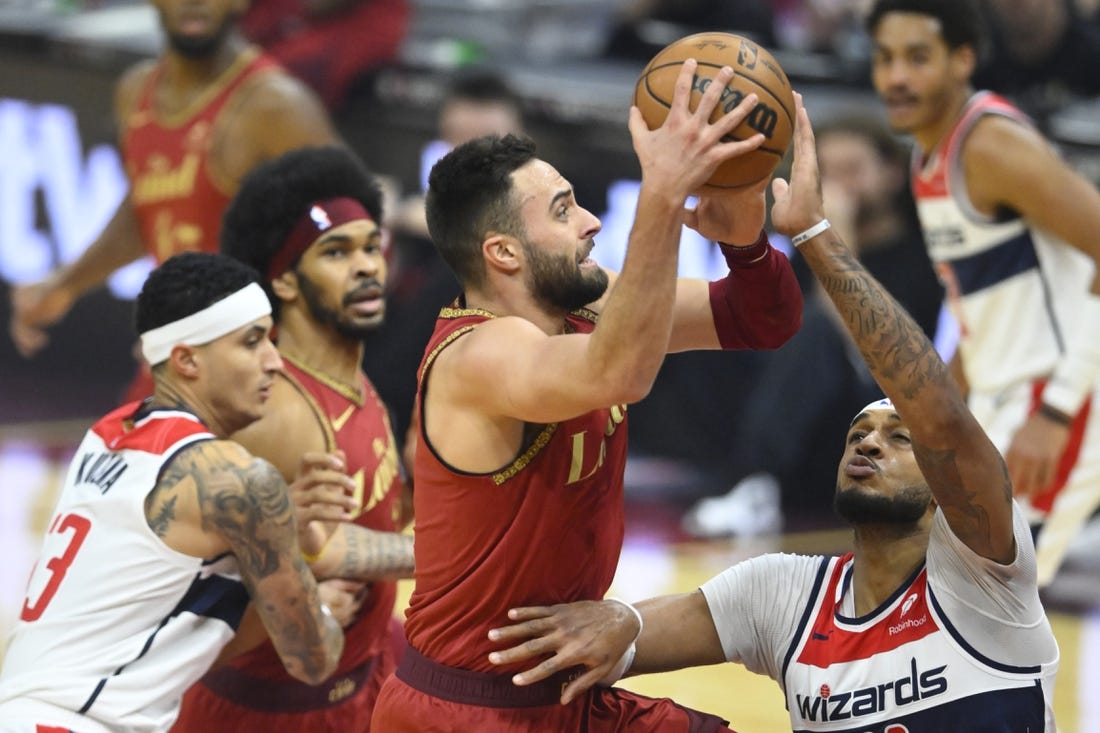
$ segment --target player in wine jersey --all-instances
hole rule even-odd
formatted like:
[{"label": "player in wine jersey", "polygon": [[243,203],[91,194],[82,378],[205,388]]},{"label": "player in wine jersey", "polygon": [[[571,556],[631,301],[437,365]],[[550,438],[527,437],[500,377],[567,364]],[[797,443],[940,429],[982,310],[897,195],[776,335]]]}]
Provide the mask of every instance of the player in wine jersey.
[{"label": "player in wine jersey", "polygon": [[[835,509],[854,529],[854,551],[838,558],[769,553],[735,565],[691,593],[639,602],[643,624],[631,668],[635,674],[732,661],[777,680],[784,693],[793,731],[882,732],[1054,731],[1052,701],[1059,651],[1038,595],[1034,546],[1022,511],[1013,499],[1004,460],[968,409],[948,370],[918,325],[866,270],[824,219],[813,134],[799,97],[791,182],[777,181],[771,222],[797,245],[838,311],[887,398],[867,405],[855,416],[845,436],[835,492]],[[554,654],[519,677],[525,685],[557,673],[561,668],[629,654],[639,624],[615,602],[601,602],[514,610],[514,625],[495,631],[495,637],[509,647],[496,658],[507,665]]]},{"label": "player in wine jersey", "polygon": [[[679,75],[669,120],[658,130],[648,131],[637,109],[631,109],[630,129],[642,169],[642,189],[625,265],[608,291],[610,276],[590,258],[601,222],[576,202],[571,185],[522,138],[489,136],[460,145],[434,165],[429,181],[427,217],[434,242],[463,285],[464,295],[441,314],[419,371],[419,437],[415,458],[416,586],[405,618],[410,646],[377,702],[372,726],[382,731],[711,731],[728,730],[717,717],[620,690],[601,689],[565,705],[560,700],[569,673],[526,689],[512,685],[509,667],[497,668],[487,656],[495,647],[486,632],[507,621],[506,611],[517,604],[603,598],[611,582],[623,540],[623,478],[627,438],[627,406],[646,395],[667,352],[692,349],[777,348],[798,329],[801,295],[787,259],[772,249],[763,233],[765,182],[735,193],[703,195],[697,211],[684,212],[685,202],[721,161],[758,146],[760,138],[724,143],[721,138],[756,104],[755,94],[713,125],[707,119],[733,70],[720,70],[693,114],[686,107],[696,63],[688,60]],[[677,243],[684,221],[723,243],[731,274],[716,283],[676,279]],[[587,673],[597,679],[612,671],[617,659]]]},{"label": "player in wine jersey", "polygon": [[[156,389],[151,399],[122,406],[98,421],[86,434],[71,464],[0,673],[0,729],[3,733],[165,731],[175,718],[183,691],[203,674],[230,639],[251,596],[289,674],[311,684],[318,684],[335,670],[345,639],[340,627],[319,602],[316,581],[303,560],[286,483],[273,466],[226,438],[260,417],[282,361],[268,337],[272,325],[270,304],[251,269],[218,254],[189,253],[171,259],[151,273],[136,304],[136,322],[145,356],[153,366]],[[310,471],[300,487],[307,490],[326,477]]]},{"label": "player in wine jersey", "polygon": [[[365,603],[346,630],[346,650],[334,675],[320,686],[305,685],[285,672],[270,641],[257,646],[207,674],[186,696],[175,730],[203,732],[260,730],[270,733],[306,731],[369,732],[372,706],[384,679],[392,673],[396,660],[390,636],[398,577],[412,577],[412,537],[399,534],[404,483],[386,409],[361,368],[364,338],[384,322],[386,266],[382,248],[382,202],[377,183],[350,152],[340,147],[302,148],[262,164],[249,174],[226,212],[222,251],[262,272],[276,307],[278,346],[285,368],[273,384],[265,417],[232,436],[255,455],[271,461],[284,475],[293,478],[303,457],[338,453],[341,461],[330,468],[347,474],[331,485],[348,489],[347,520],[330,523],[300,522],[302,545],[318,578],[340,578],[364,582]],[[247,628],[234,645],[246,644]],[[310,497],[295,499],[304,506]]]},{"label": "player in wine jersey", "polygon": [[975,66],[981,26],[971,0],[879,0],[866,21],[874,46],[872,76],[893,128],[915,138],[912,185],[928,252],[945,286],[947,301],[959,322],[960,340],[953,367],[968,395],[969,407],[1005,456],[1016,494],[1029,500],[1031,522],[1043,525],[1037,540],[1040,586],[1052,581],[1076,532],[1100,504],[1100,416],[1094,402],[1100,358],[1100,245],[1100,192],[1065,163],[1019,110],[993,93],[973,90],[970,79]]},{"label": "player in wine jersey", "polygon": [[[117,87],[115,105],[123,161],[131,188],[100,235],[76,261],[66,264],[41,281],[13,289],[11,335],[22,354],[32,356],[48,342],[45,329],[65,316],[81,295],[101,285],[117,269],[149,253],[158,263],[181,251],[218,251],[222,213],[246,173],[260,162],[301,146],[333,143],[337,136],[323,108],[312,92],[243,39],[235,29],[235,21],[244,8],[243,0],[153,0],[168,42],[160,59],[139,63],[124,74]],[[145,397],[151,384],[147,374],[131,386],[130,396]]]}]

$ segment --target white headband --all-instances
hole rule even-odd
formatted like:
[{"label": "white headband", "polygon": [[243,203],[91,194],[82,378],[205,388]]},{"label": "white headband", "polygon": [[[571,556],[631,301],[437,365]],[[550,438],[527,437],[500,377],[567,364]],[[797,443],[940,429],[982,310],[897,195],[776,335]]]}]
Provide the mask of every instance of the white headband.
[{"label": "white headband", "polygon": [[856,415],[866,412],[876,410],[886,410],[896,412],[896,409],[889,398],[884,398],[870,403],[859,411]]},{"label": "white headband", "polygon": [[166,360],[176,345],[198,346],[208,343],[271,313],[271,305],[261,286],[254,282],[197,312],[173,322],[145,332],[140,335],[143,356],[151,366]]}]

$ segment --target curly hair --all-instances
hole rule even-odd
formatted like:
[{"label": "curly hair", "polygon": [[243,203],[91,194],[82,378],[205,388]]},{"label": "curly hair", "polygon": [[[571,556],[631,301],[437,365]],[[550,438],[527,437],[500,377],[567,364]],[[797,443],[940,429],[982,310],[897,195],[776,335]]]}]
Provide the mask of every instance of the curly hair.
[{"label": "curly hair", "polygon": [[983,22],[975,0],[877,0],[866,17],[865,26],[869,34],[873,35],[884,15],[892,12],[917,14],[933,17],[939,21],[942,36],[949,49],[956,49],[962,46],[971,46],[977,54],[981,54],[984,46]]},{"label": "curly hair", "polygon": [[171,257],[151,272],[136,299],[134,314],[134,326],[139,335],[145,332],[189,316],[230,295],[253,282],[259,282],[259,274],[252,268],[225,255],[199,252],[187,252]]},{"label": "curly hair", "polygon": [[[382,193],[377,181],[352,152],[340,145],[297,149],[259,164],[243,179],[241,187],[224,212],[220,246],[222,252],[266,274],[271,261],[284,245],[286,238],[299,218],[308,212],[312,204],[325,199],[346,197],[358,200],[377,223],[382,221]],[[278,302],[272,295],[265,276],[263,285],[276,308]]]},{"label": "curly hair", "polygon": [[502,137],[494,135],[482,137],[460,145],[439,160],[431,170],[426,201],[426,212],[429,231],[438,250],[464,286],[480,286],[485,276],[480,250],[482,239],[490,231],[522,235],[524,228],[513,194],[512,173],[536,157],[534,142],[528,138],[509,134]]}]

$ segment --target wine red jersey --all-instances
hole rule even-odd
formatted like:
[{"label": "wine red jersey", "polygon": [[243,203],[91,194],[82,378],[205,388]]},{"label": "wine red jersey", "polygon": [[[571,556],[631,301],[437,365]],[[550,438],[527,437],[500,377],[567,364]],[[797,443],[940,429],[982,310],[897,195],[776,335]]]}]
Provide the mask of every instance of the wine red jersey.
[{"label": "wine red jersey", "polygon": [[134,108],[126,119],[121,143],[123,159],[131,185],[130,197],[139,225],[143,246],[159,263],[183,251],[218,251],[222,215],[233,193],[234,184],[217,178],[210,164],[214,131],[219,116],[237,90],[250,78],[280,68],[273,60],[255,50],[247,50],[194,102],[177,114],[162,114],[155,109],[154,99],[157,83],[163,72],[163,65],[158,65],[147,77]]},{"label": "wine red jersey", "polygon": [[[450,467],[434,451],[424,431],[423,412],[415,464],[416,584],[407,613],[406,631],[411,645],[427,657],[449,666],[500,673],[511,671],[490,664],[486,656],[499,646],[488,641],[487,630],[508,624],[507,611],[516,606],[545,605],[603,597],[614,576],[623,540],[623,479],[627,442],[626,407],[622,405],[599,409],[559,423],[529,426],[529,438],[512,462],[491,473],[473,474]],[[438,353],[494,315],[485,311],[451,307],[442,310],[419,372],[418,407],[423,411],[423,397]],[[569,316],[568,324],[578,332],[592,332],[597,314],[581,310]]]},{"label": "wine red jersey", "polygon": [[[403,482],[398,465],[399,455],[385,407],[366,376],[360,372],[355,387],[340,383],[294,362],[283,354],[285,373],[294,387],[310,404],[325,433],[326,450],[342,449],[346,455],[348,473],[353,477],[361,510],[353,522],[369,529],[396,532]],[[355,622],[345,630],[345,648],[335,676],[356,668],[375,655],[389,642],[388,624],[393,614],[397,584],[392,581],[378,581],[371,584],[369,597]],[[258,677],[290,679],[272,644],[268,642],[232,661],[233,665]]]}]

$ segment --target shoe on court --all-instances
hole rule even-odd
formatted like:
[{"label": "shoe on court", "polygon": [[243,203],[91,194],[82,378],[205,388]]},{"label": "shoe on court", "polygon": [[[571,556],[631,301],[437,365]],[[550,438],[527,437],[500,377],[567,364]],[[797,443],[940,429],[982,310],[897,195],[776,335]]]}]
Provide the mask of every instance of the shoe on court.
[{"label": "shoe on court", "polygon": [[765,473],[757,473],[742,479],[726,495],[702,499],[684,514],[681,522],[683,530],[695,538],[713,538],[729,536],[745,537],[779,533],[782,529],[783,523],[779,484],[775,477]]}]

